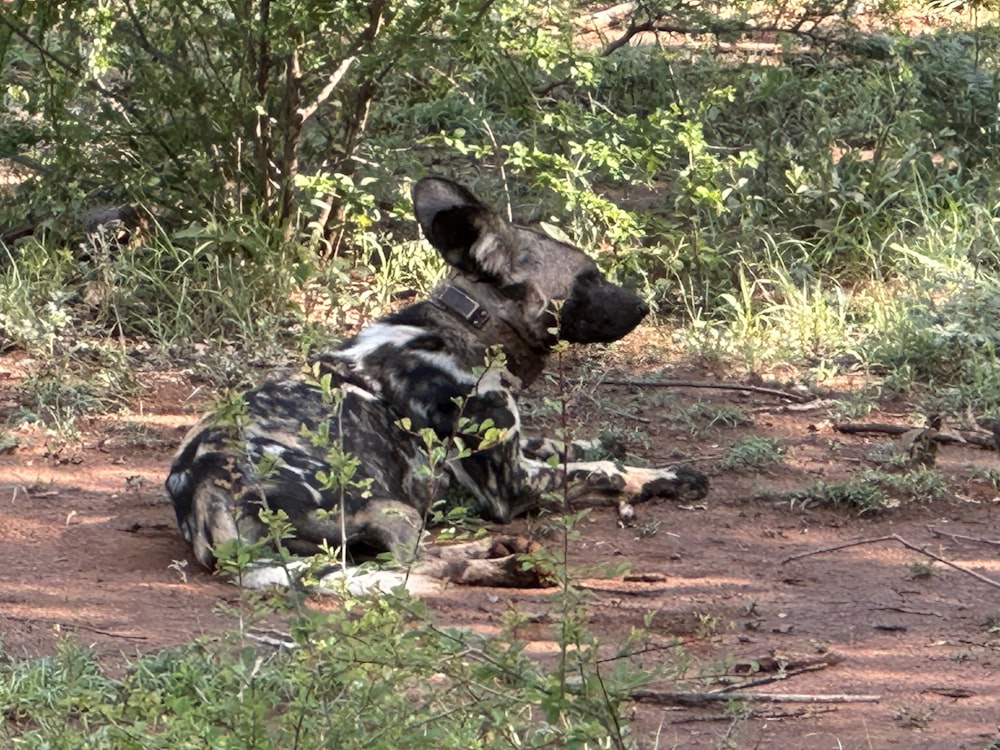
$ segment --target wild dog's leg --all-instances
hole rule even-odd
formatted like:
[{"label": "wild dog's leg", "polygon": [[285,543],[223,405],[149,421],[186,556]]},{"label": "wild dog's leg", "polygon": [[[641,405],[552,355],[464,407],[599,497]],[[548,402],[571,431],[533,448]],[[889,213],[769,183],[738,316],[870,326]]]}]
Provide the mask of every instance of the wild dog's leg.
[{"label": "wild dog's leg", "polygon": [[370,498],[361,509],[353,514],[352,523],[357,530],[355,539],[348,540],[353,545],[360,541],[376,550],[382,549],[388,550],[399,564],[409,564],[417,554],[421,533],[424,526],[424,520],[421,513],[414,507],[393,499]]},{"label": "wild dog's leg", "polygon": [[[319,589],[336,589],[343,585],[355,593],[380,589],[387,591],[403,582],[407,574],[398,567],[384,571],[356,571],[352,564],[371,559],[377,554],[388,550],[400,565],[411,565],[418,550],[418,542],[423,522],[419,510],[394,500],[382,498],[367,498],[362,508],[352,513],[343,525],[339,510],[302,513],[293,508],[289,518],[295,529],[295,535],[282,541],[284,547],[298,557],[291,560],[260,559],[240,573],[239,583],[245,588],[266,588],[272,586],[287,586],[307,580],[318,585]],[[337,544],[346,529],[349,550],[349,567],[345,571],[339,563],[339,550]],[[326,559],[318,566],[308,557],[332,550],[338,552],[338,562]]]},{"label": "wild dog's leg", "polygon": [[414,595],[438,592],[449,584],[500,587],[534,588],[552,585],[546,573],[535,566],[526,566],[522,556],[534,552],[540,548],[538,544],[522,537],[501,536],[457,544],[435,545],[425,548],[419,560],[407,570],[398,568],[375,570],[349,568],[326,571],[320,578],[318,592],[344,589],[355,594],[386,592],[401,586]]},{"label": "wild dog's leg", "polygon": [[295,536],[282,540],[283,546],[296,555],[306,556],[319,554],[325,548],[336,548],[343,540],[361,562],[388,550],[398,562],[404,563],[410,560],[416,551],[423,523],[421,513],[413,507],[392,499],[368,496],[362,504],[349,499],[345,501],[346,519],[341,518],[341,509],[335,505],[332,509],[294,505],[286,501],[283,508],[295,530]]},{"label": "wild dog's leg", "polygon": [[625,457],[625,447],[618,439],[611,435],[606,435],[593,440],[573,440],[568,445],[563,441],[546,437],[536,437],[522,438],[520,442],[522,454],[530,459],[541,461],[548,461],[555,457],[561,462],[575,462],[609,458],[620,459]]},{"label": "wild dog's leg", "polygon": [[546,585],[547,576],[534,565],[525,565],[522,555],[533,553],[542,548],[539,544],[522,537],[500,536],[464,543],[429,547],[423,559],[415,568],[416,573],[459,584],[502,587],[532,588]]},{"label": "wild dog's leg", "polygon": [[634,516],[631,504],[659,497],[690,502],[704,497],[708,488],[707,478],[699,471],[683,465],[655,469],[638,467],[621,467],[610,461],[572,462],[555,466],[526,458],[524,464],[529,483],[545,504],[559,500],[564,490],[570,506],[579,506],[617,503],[622,520],[630,521]]}]

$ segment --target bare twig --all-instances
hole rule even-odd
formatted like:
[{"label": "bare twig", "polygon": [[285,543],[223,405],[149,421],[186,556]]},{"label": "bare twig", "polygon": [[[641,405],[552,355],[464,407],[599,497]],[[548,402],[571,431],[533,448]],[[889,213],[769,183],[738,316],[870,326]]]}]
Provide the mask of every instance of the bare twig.
[{"label": "bare twig", "polygon": [[[932,436],[933,441],[945,444],[956,444],[967,443],[989,449],[995,449],[994,438],[992,434],[981,431],[965,430],[957,430],[952,432],[940,432]],[[841,423],[833,425],[836,431],[847,434],[872,433],[895,435],[903,435],[915,429],[913,425],[889,423]]]},{"label": "bare twig", "polygon": [[633,414],[629,414],[612,408],[607,408],[608,412],[616,416],[633,421],[639,422],[645,424],[650,424],[652,420]]},{"label": "bare twig", "polygon": [[244,637],[264,645],[270,646],[277,649],[281,649],[292,650],[297,648],[297,644],[292,641],[264,635],[258,635],[251,633],[245,633]]},{"label": "bare twig", "polygon": [[795,413],[804,413],[810,411],[815,411],[834,407],[839,403],[838,400],[830,398],[817,398],[813,400],[800,403],[764,406],[754,409],[752,413],[768,413],[772,414]]},{"label": "bare twig", "polygon": [[840,423],[832,425],[835,430],[846,434],[853,434],[871,432],[893,435],[901,435],[914,429],[914,425],[890,423]]},{"label": "bare twig", "polygon": [[709,695],[723,694],[727,694],[741,689],[779,682],[798,675],[823,669],[828,667],[834,662],[821,662],[815,664],[804,666],[800,668],[783,672],[773,674],[736,684],[728,685],[709,691]]},{"label": "bare twig", "polygon": [[873,608],[877,611],[882,611],[897,612],[905,614],[910,614],[918,616],[931,616],[941,618],[945,618],[944,614],[938,612],[918,610],[904,607],[887,606]]},{"label": "bare twig", "polygon": [[45,619],[33,618],[15,615],[2,615],[3,619],[19,622],[34,624],[41,624],[65,630],[76,631],[85,631],[112,638],[140,641],[148,640],[147,636],[126,634],[114,632],[83,624],[75,623],[68,623]]},{"label": "bare twig", "polygon": [[[574,584],[577,588],[602,594],[616,595],[621,596],[639,596],[644,597],[668,592],[672,589],[668,584],[654,585],[647,585],[640,587],[618,587],[610,585],[595,585],[586,581],[575,581]],[[653,584],[656,582],[650,581],[644,583]]]},{"label": "bare twig", "polygon": [[811,556],[839,550],[851,547],[888,541],[894,541],[911,550],[917,552],[956,570],[965,573],[990,586],[1000,589],[1000,582],[959,565],[909,542],[896,534],[886,536],[863,539],[801,553],[787,557],[781,561],[782,565],[792,561]]},{"label": "bare twig", "polygon": [[930,693],[952,698],[960,699],[973,697],[977,695],[976,691],[966,688],[947,686],[932,686],[922,690],[921,693]]},{"label": "bare twig", "polygon": [[343,59],[337,67],[328,77],[325,85],[309,105],[299,108],[298,113],[303,123],[314,115],[321,105],[325,103],[336,90],[351,67],[358,59],[357,55],[352,55]]},{"label": "bare twig", "polygon": [[936,536],[941,536],[949,538],[955,541],[965,541],[996,546],[1000,546],[1000,540],[993,540],[951,533],[942,531],[929,525],[927,527],[928,531]]},{"label": "bare twig", "polygon": [[634,700],[666,705],[702,706],[710,703],[724,701],[826,703],[879,702],[881,695],[865,694],[765,694],[738,692],[722,693],[714,692],[704,693],[635,689],[628,696]]},{"label": "bare twig", "polygon": [[769,395],[802,403],[808,402],[814,399],[813,395],[800,395],[781,390],[758,386],[737,384],[700,381],[672,380],[646,381],[623,379],[606,379],[601,381],[601,385],[613,385],[660,388],[699,388],[743,391]]},{"label": "bare twig", "polygon": [[[808,708],[799,708],[781,711],[763,710],[752,711],[745,715],[747,719],[779,720],[789,718],[804,718],[835,711],[837,709],[830,707],[810,707]],[[721,713],[706,715],[690,715],[670,720],[669,724],[680,724],[722,721],[732,722],[733,718],[732,713]]]}]

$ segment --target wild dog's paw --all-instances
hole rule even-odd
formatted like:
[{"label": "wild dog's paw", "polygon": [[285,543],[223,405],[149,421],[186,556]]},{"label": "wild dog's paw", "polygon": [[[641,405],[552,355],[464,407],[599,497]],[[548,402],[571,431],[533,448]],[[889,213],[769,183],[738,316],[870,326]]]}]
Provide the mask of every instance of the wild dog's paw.
[{"label": "wild dog's paw", "polygon": [[620,499],[618,505],[618,510],[619,524],[622,528],[634,526],[637,517],[633,506],[627,499]]},{"label": "wild dog's paw", "polygon": [[523,557],[539,552],[542,548],[538,543],[521,536],[502,536],[475,542],[428,548],[426,560],[416,568],[420,573],[463,585],[521,588],[537,588],[551,585],[551,577],[546,571],[542,560]]},{"label": "wild dog's paw", "polygon": [[557,579],[551,563],[551,557],[545,554],[543,546],[536,541],[520,535],[515,537],[503,536],[494,538],[487,553],[488,560],[506,569],[514,587],[525,588],[547,587],[554,585]]},{"label": "wild dog's paw", "polygon": [[541,550],[542,546],[537,542],[522,536],[499,536],[492,539],[489,547],[486,552],[487,559],[493,559],[520,554],[532,554]]},{"label": "wild dog's paw", "polygon": [[708,479],[703,473],[686,465],[676,465],[655,470],[651,472],[651,476],[645,479],[635,496],[631,498],[632,502],[643,502],[655,497],[691,502],[705,497],[708,490]]}]

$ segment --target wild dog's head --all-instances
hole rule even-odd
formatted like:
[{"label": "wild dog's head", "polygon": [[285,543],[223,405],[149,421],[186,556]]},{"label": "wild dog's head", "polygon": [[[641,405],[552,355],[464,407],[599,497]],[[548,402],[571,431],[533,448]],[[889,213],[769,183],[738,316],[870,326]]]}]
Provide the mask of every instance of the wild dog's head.
[{"label": "wild dog's head", "polygon": [[442,178],[428,177],[417,182],[413,189],[415,213],[425,236],[455,270],[455,277],[475,286],[476,291],[492,296],[491,313],[497,314],[535,349],[547,349],[559,339],[577,343],[606,343],[620,339],[632,330],[648,312],[648,306],[634,293],[610,282],[601,274],[593,260],[581,250],[544,234],[506,222],[462,186]]}]

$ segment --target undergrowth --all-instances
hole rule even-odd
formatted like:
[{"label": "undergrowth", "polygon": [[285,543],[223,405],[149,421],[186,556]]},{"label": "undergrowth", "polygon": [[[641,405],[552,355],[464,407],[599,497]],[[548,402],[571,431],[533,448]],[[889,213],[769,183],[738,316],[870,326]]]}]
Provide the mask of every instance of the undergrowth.
[{"label": "undergrowth", "polygon": [[[944,14],[934,32],[904,36],[893,29],[906,4],[876,4],[862,21],[848,13],[820,19],[829,48],[804,50],[796,33],[778,34],[779,47],[762,58],[735,45],[728,54],[709,54],[700,47],[614,44],[615,33],[651,9],[636,5],[598,48],[581,41],[578,7],[493,3],[489,12],[435,14],[421,3],[407,3],[390,19],[351,8],[335,16],[311,1],[294,17],[232,19],[226,4],[150,3],[148,20],[113,5],[60,17],[26,5],[0,43],[10,95],[0,107],[12,184],[0,209],[0,350],[16,347],[45,356],[80,336],[143,340],[184,361],[208,347],[261,361],[317,344],[317,323],[339,332],[429,288],[441,267],[414,238],[407,197],[409,183],[430,171],[447,173],[520,219],[568,236],[593,252],[611,278],[637,287],[653,306],[656,321],[677,325],[679,346],[694,357],[758,375],[789,364],[811,382],[861,368],[902,389],[915,382],[930,384],[947,411],[999,412],[994,334],[988,325],[998,298],[997,62],[1000,38],[989,14],[979,13],[971,26]],[[682,4],[659,10],[679,25],[746,24],[775,23],[750,7],[713,4],[695,13]],[[318,73],[353,59],[347,39],[364,46],[365,63],[346,67],[345,79]],[[246,38],[272,39],[278,58],[245,54]],[[297,129],[277,103],[297,101],[308,115]],[[311,74],[280,76],[294,51]],[[95,211],[110,207],[113,220],[95,229]],[[172,35],[173,28],[200,29],[188,39]],[[175,45],[186,66],[168,63]],[[710,42],[713,31],[689,35]],[[232,386],[232,372],[215,381]]]},{"label": "undergrowth", "polygon": [[796,508],[827,507],[843,509],[861,514],[865,514],[892,509],[907,503],[928,502],[948,497],[950,492],[946,479],[939,470],[929,467],[915,467],[902,472],[879,469],[868,469],[858,476],[835,482],[816,482],[791,494],[791,505]]},{"label": "undergrowth", "polygon": [[371,598],[344,600],[336,611],[305,611],[289,619],[288,632],[275,639],[273,631],[253,630],[132,659],[124,676],[113,676],[69,636],[58,639],[55,656],[23,660],[5,660],[0,666],[0,710],[5,718],[0,738],[19,747],[164,748],[197,747],[287,748],[452,748],[549,747],[556,745],[597,748],[626,746],[621,704],[638,680],[625,659],[602,663],[593,646],[581,648],[564,680],[524,650],[524,645],[509,632],[492,638],[434,624],[424,604],[399,593]]}]

